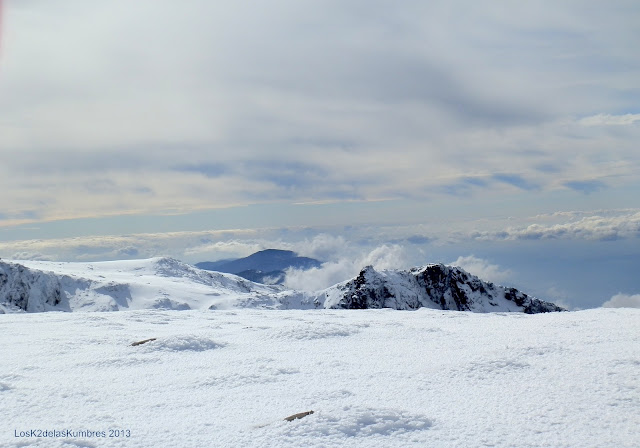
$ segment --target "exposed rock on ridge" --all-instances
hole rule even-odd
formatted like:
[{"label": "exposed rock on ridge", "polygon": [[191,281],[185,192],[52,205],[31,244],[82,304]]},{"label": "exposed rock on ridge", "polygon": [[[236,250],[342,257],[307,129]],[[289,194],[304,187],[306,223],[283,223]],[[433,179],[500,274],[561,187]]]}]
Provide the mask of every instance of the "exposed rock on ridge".
[{"label": "exposed rock on ridge", "polygon": [[517,290],[485,282],[457,267],[434,264],[406,271],[394,270],[377,271],[371,266],[365,268],[353,279],[316,292],[304,292],[254,283],[230,274],[204,271],[169,258],[87,263],[19,262],[24,264],[0,261],[0,312],[85,311],[114,311],[128,309],[172,309],[177,310],[202,309],[262,308],[281,309],[345,308],[351,309],[384,308],[411,310],[423,307],[436,309],[481,312],[523,312],[529,314],[563,310],[556,305],[533,298]]},{"label": "exposed rock on ridge", "polygon": [[365,267],[356,278],[328,289],[325,293],[325,308],[365,309],[370,308],[389,308],[407,310],[425,307],[449,310],[485,312],[496,311],[518,311],[530,314],[565,310],[552,303],[533,298],[513,288],[503,287],[489,282],[485,282],[457,267],[446,266],[442,264],[431,264],[426,266],[412,269],[408,271],[377,271],[371,266]]}]

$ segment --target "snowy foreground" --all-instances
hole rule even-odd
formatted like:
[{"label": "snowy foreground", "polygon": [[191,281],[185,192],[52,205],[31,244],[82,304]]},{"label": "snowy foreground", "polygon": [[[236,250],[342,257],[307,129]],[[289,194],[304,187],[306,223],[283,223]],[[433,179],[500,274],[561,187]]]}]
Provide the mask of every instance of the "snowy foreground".
[{"label": "snowy foreground", "polygon": [[[640,309],[606,309],[530,315],[518,313],[482,314],[424,309],[413,311],[371,310],[246,310],[180,311],[141,310],[110,313],[25,313],[0,315],[0,446],[5,447],[459,447],[640,447]],[[289,422],[284,417],[313,409],[314,414]],[[50,435],[45,438],[28,437],[32,430]],[[135,347],[131,343],[150,338],[158,339]],[[67,434],[71,437],[55,437],[55,431]]]}]

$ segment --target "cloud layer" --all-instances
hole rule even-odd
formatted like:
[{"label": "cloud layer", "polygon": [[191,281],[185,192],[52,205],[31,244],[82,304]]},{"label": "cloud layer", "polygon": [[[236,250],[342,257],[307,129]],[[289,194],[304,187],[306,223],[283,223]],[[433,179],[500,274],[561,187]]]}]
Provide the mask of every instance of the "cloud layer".
[{"label": "cloud layer", "polygon": [[460,267],[483,280],[499,283],[507,282],[513,275],[511,271],[507,269],[503,269],[498,265],[492,264],[487,260],[470,255],[466,256],[461,256],[450,264],[452,265]]},{"label": "cloud layer", "polygon": [[601,307],[610,308],[640,308],[640,294],[631,295],[620,293],[611,297],[611,299],[603,303]]},{"label": "cloud layer", "polygon": [[[640,212],[636,209],[577,211],[559,212],[517,219],[480,219],[465,221],[456,226],[446,221],[440,223],[401,225],[306,226],[270,227],[251,229],[206,230],[126,234],[122,235],[92,235],[62,238],[4,239],[0,243],[0,257],[18,259],[48,259],[64,261],[100,260],[172,256],[188,262],[194,262],[246,256],[261,249],[274,248],[294,250],[302,255],[333,262],[347,258],[358,269],[378,258],[369,258],[375,249],[384,246],[391,253],[397,253],[398,248],[404,248],[406,260],[401,264],[405,266],[435,261],[432,253],[444,253],[448,247],[470,247],[479,244],[506,244],[520,242],[587,242],[640,241]],[[465,249],[453,263],[479,276],[497,282],[504,281],[510,272],[468,253],[474,249]],[[440,260],[449,262],[456,257]],[[80,228],[83,222],[74,226]]]},{"label": "cloud layer", "polygon": [[285,285],[293,289],[309,291],[317,291],[356,276],[363,267],[370,265],[377,269],[400,269],[406,267],[407,259],[404,248],[396,245],[391,246],[383,245],[369,251],[359,251],[351,249],[350,253],[343,247],[339,256],[328,261],[318,268],[313,268],[305,271],[294,269],[287,270]]},{"label": "cloud layer", "polygon": [[[479,240],[468,234],[458,234],[452,239],[449,230],[422,225],[408,225],[395,227],[360,226],[324,228],[299,227],[209,231],[168,232],[126,235],[82,236],[67,238],[0,241],[0,256],[4,259],[46,259],[60,261],[90,261],[171,256],[189,263],[241,257],[266,248],[288,249],[326,262],[321,269],[307,272],[290,272],[289,285],[304,289],[319,289],[355,276],[362,267],[371,264],[379,268],[406,268],[437,262],[459,265],[481,278],[514,287],[542,299],[562,303],[571,309],[601,306],[604,297],[612,297],[619,291],[638,291],[640,286],[636,273],[640,267],[637,255],[640,245],[640,237],[626,237],[615,240],[586,239],[584,232],[575,233],[573,237],[530,239],[504,239],[504,231],[495,231],[491,239]],[[524,223],[526,228],[531,220],[548,227],[566,221],[579,221],[587,216],[594,216],[593,212],[565,212],[531,218]],[[597,216],[611,218],[632,215],[634,211],[622,211],[607,213],[600,211]],[[480,220],[468,224],[472,228],[489,225],[495,228],[497,223]]]},{"label": "cloud layer", "polygon": [[[618,211],[612,210],[587,213],[576,212],[572,213],[560,213],[544,216],[535,217],[539,222],[520,227],[508,227],[502,231],[475,232],[470,235],[474,238],[480,240],[531,240],[554,239],[599,240],[604,241],[640,237],[640,212],[633,210],[624,210]],[[558,223],[549,223],[543,221],[550,221],[558,219],[565,221]]]},{"label": "cloud layer", "polygon": [[[427,201],[450,196],[482,198],[494,195],[529,195],[569,191],[593,195],[611,188],[626,188],[640,172],[637,78],[640,72],[636,42],[640,41],[640,8],[634,4],[568,1],[486,6],[471,1],[437,2],[404,1],[402,7],[384,2],[293,1],[279,0],[268,3],[149,0],[96,2],[68,0],[62,8],[44,1],[5,1],[3,52],[0,62],[0,191],[0,221],[6,224],[51,219],[131,213],[168,213],[255,203],[400,199]],[[560,208],[570,207],[571,195]]]}]

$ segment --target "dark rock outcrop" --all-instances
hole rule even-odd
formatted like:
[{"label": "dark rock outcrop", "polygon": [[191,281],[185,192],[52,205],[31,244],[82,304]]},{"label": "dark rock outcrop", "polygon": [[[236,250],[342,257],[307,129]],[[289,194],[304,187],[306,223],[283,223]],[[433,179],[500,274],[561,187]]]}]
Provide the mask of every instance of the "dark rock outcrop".
[{"label": "dark rock outcrop", "polygon": [[438,264],[432,264],[426,266],[412,269],[408,271],[376,271],[372,266],[366,266],[354,279],[331,288],[325,293],[327,300],[324,307],[353,309],[388,308],[408,310],[424,307],[449,310],[485,312],[496,311],[517,311],[529,314],[560,311],[564,309],[552,303],[537,299],[515,289],[501,286],[483,281],[460,268]]}]

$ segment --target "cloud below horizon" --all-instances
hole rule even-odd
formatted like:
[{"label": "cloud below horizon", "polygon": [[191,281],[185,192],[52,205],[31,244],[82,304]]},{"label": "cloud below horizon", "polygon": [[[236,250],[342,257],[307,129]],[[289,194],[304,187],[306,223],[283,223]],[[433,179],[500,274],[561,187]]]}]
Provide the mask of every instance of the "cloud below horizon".
[{"label": "cloud below horizon", "polygon": [[[562,213],[538,217],[539,222],[520,227],[511,227],[495,232],[474,232],[470,235],[477,240],[533,240],[556,239],[593,240],[607,241],[630,238],[640,238],[640,213],[636,210],[598,211],[589,213],[562,214]],[[547,220],[554,220],[560,218],[565,222],[555,223],[543,222]]]},{"label": "cloud below horizon", "polygon": [[607,301],[602,304],[602,307],[607,308],[640,308],[640,294],[636,294],[632,295],[620,293],[613,296]]},{"label": "cloud below horizon", "polygon": [[406,255],[403,247],[395,245],[382,245],[369,251],[358,253],[358,251],[348,253],[342,248],[340,256],[324,263],[318,268],[312,268],[308,270],[288,269],[286,273],[285,286],[292,289],[307,291],[318,291],[356,276],[366,266],[372,266],[377,270],[390,269],[400,269],[406,266]]},{"label": "cloud below horizon", "polygon": [[[262,249],[272,248],[292,250],[302,256],[310,256],[325,262],[322,268],[314,271],[290,273],[289,285],[301,289],[320,289],[355,276],[365,266],[371,264],[377,268],[405,269],[430,263],[442,263],[459,265],[480,278],[515,287],[533,296],[554,302],[560,300],[570,309],[595,307],[602,305],[602,297],[611,297],[619,291],[636,291],[640,286],[636,273],[639,268],[637,257],[640,238],[629,236],[615,240],[586,239],[584,232],[577,232],[575,238],[547,239],[503,239],[477,240],[469,234],[450,239],[446,228],[436,232],[423,225],[388,226],[380,227],[363,225],[346,228],[342,226],[316,228],[302,227],[172,232],[123,235],[82,236],[69,238],[0,241],[0,256],[4,259],[30,259],[90,262],[170,256],[188,263],[243,257]],[[561,220],[575,221],[592,214],[580,211],[538,216],[537,223],[545,223]],[[612,217],[632,213],[620,211],[608,215]],[[472,228],[484,224],[481,220],[471,224]],[[607,216],[604,211],[600,211],[598,216]]]},{"label": "cloud below horizon", "polygon": [[487,260],[473,256],[472,254],[467,256],[460,256],[450,264],[454,266],[457,266],[478,277],[483,280],[501,284],[508,281],[514,274],[508,269],[502,269],[499,265],[491,263]]}]

